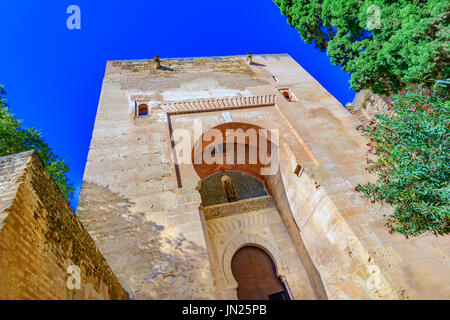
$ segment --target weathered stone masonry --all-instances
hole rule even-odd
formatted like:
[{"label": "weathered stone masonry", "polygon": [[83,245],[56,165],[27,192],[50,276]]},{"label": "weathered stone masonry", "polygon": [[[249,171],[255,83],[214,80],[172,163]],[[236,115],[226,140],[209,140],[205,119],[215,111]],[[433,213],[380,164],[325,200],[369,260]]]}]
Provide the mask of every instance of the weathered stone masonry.
[{"label": "weathered stone masonry", "polygon": [[[450,297],[450,238],[427,235],[412,239],[389,234],[385,226],[385,215],[392,213],[392,208],[369,202],[355,191],[355,186],[375,178],[366,172],[365,151],[367,142],[357,129],[362,124],[287,54],[253,55],[253,64],[248,65],[245,56],[199,58],[161,59],[159,70],[152,60],[107,62],[106,70],[77,213],[123,286],[135,299],[213,299],[236,298],[236,284],[230,274],[230,259],[240,246],[255,245],[269,253],[277,266],[279,274],[288,284],[295,299],[442,299]],[[193,134],[194,121],[202,121],[204,131],[214,128],[262,128],[279,130],[280,169],[274,176],[258,177],[265,182],[272,206],[259,208],[251,206],[268,200],[253,198],[211,208],[203,207],[198,189],[199,183],[215,172],[229,170],[255,173],[252,167],[213,167],[185,165],[175,166],[170,134],[171,130],[183,129]],[[287,88],[297,98],[289,102],[279,91]],[[380,287],[372,285],[373,270],[379,270]],[[139,117],[137,107],[141,104],[147,104],[148,114]],[[211,218],[210,210],[235,214]],[[233,210],[241,205],[251,208],[240,215]]]},{"label": "weathered stone masonry", "polygon": [[[62,194],[44,167],[36,152],[32,151],[0,158],[0,299],[128,299],[128,297],[91,238],[77,218]],[[79,267],[81,271],[81,284],[79,289],[69,289],[66,282],[71,275],[67,271],[70,264]]]},{"label": "weathered stone masonry", "polygon": [[[275,276],[283,283],[291,299],[448,299],[450,295],[450,237],[435,237],[429,234],[407,239],[397,234],[391,235],[385,226],[386,216],[392,212],[392,207],[369,202],[355,190],[355,185],[375,179],[366,170],[366,139],[360,135],[361,122],[372,121],[373,113],[385,109],[385,103],[376,96],[366,94],[366,108],[355,108],[357,119],[290,57],[285,54],[254,55],[252,64],[248,64],[245,56],[198,58],[162,59],[158,69],[152,60],[108,62],[106,70],[76,216],[34,152],[0,158],[0,299],[236,299],[239,284],[233,276],[232,261],[235,254],[244,246],[257,246],[271,258],[276,270]],[[194,123],[202,122],[203,133],[240,129],[275,129],[279,131],[279,142],[266,135],[262,140],[270,146],[270,153],[279,153],[279,166],[273,175],[262,175],[262,163],[230,164],[176,164],[171,133],[178,129],[194,138],[192,157],[212,147],[194,135]],[[79,290],[68,289],[68,268],[71,264],[81,268],[81,286]],[[248,150],[259,151],[260,145],[249,140],[241,143]],[[140,105],[146,111],[139,116]]]}]

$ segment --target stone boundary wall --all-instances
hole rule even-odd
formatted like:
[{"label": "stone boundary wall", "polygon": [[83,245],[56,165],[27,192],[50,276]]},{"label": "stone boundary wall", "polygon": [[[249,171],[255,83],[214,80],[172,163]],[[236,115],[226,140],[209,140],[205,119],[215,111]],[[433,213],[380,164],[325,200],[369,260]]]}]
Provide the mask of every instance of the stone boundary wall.
[{"label": "stone boundary wall", "polygon": [[[52,300],[67,299],[128,299],[128,296],[106,262],[93,241],[44,167],[35,150],[0,158],[0,299]],[[77,269],[80,273],[78,278]]]},{"label": "stone boundary wall", "polygon": [[375,114],[384,114],[388,112],[387,108],[390,102],[391,102],[391,98],[385,96],[381,96],[373,93],[369,90],[362,90],[356,94],[354,99],[351,105],[347,106],[347,110],[357,117],[363,124],[365,126],[371,125],[376,121]]}]

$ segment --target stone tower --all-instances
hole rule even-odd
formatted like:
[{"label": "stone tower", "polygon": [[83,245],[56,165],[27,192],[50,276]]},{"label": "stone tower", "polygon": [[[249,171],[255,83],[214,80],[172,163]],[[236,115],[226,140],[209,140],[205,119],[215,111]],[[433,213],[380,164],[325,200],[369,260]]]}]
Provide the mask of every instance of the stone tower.
[{"label": "stone tower", "polygon": [[107,65],[77,213],[130,298],[145,299],[358,299],[450,298],[449,240],[428,235],[413,239],[389,234],[383,223],[391,208],[370,203],[354,190],[356,185],[374,179],[366,173],[366,142],[356,128],[362,124],[287,54],[266,55],[122,61],[109,61]]}]

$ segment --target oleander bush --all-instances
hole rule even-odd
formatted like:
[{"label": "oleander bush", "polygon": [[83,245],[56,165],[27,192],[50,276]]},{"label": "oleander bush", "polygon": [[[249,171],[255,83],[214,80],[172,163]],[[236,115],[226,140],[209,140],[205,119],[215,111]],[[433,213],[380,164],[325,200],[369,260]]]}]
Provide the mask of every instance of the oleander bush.
[{"label": "oleander bush", "polygon": [[391,204],[394,208],[394,213],[387,218],[387,224],[391,232],[395,232],[407,236],[416,236],[429,231],[436,235],[444,235],[450,232],[449,196],[450,166],[449,145],[450,103],[448,99],[448,91],[446,87],[437,86],[432,90],[421,87],[410,88],[400,95],[396,95],[393,103],[388,106],[385,114],[376,116],[377,120],[375,124],[363,130],[369,140],[368,147],[368,170],[377,173],[378,177],[377,182],[358,186],[357,189],[374,202],[379,201]]}]

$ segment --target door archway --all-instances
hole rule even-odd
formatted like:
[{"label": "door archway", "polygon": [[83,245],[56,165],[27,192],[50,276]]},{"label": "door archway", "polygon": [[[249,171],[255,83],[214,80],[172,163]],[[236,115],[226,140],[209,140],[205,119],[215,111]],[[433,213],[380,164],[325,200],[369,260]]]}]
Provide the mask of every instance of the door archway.
[{"label": "door archway", "polygon": [[269,255],[261,249],[255,246],[244,246],[237,251],[234,255],[231,262],[231,267],[233,275],[238,284],[237,293],[239,300],[289,300],[289,296],[282,282],[277,276],[274,263]]},{"label": "door archway", "polygon": [[[291,150],[290,145],[296,136],[287,141],[285,135],[279,136],[266,128],[271,126],[254,123],[248,123],[246,118],[244,122],[232,122],[222,123],[210,128],[197,139],[192,147],[192,166],[188,170],[194,170],[200,180],[196,188],[202,195],[203,183],[211,177],[230,172],[239,172],[253,177],[262,183],[269,196],[273,197],[279,217],[281,217],[283,226],[288,228],[287,231],[297,253],[303,265],[317,297],[326,299],[327,295],[320,277],[299,234],[298,219],[303,218],[306,214],[300,209],[294,213],[292,209],[298,207],[298,203],[292,201],[292,191],[301,192],[306,188],[317,192],[311,184],[300,185],[298,189],[286,188],[287,182],[297,186],[299,182],[299,174],[294,174],[296,164],[309,165],[314,159],[309,159],[310,153],[309,149]],[[227,247],[216,246],[213,239],[216,232],[221,233],[222,225],[211,224],[211,228],[217,228],[211,231],[207,222],[210,245],[216,248],[217,252],[210,255],[223,267],[223,274],[217,273],[217,279],[224,280],[224,295],[230,299],[237,299],[237,290],[238,284],[232,273],[231,262],[235,252],[242,246],[255,245],[263,249],[272,259],[276,266],[276,273],[283,283],[290,299],[300,295],[299,287],[306,285],[296,278],[292,278],[292,274],[281,262],[280,254],[276,254],[279,250],[271,250],[273,239],[263,244],[253,241],[254,235],[249,237],[233,234],[228,236],[239,238],[231,241]],[[240,229],[245,230],[246,226],[237,220],[237,224],[230,222],[230,230]],[[205,209],[208,205],[201,196],[201,210]],[[226,140],[229,128],[232,132],[230,141]],[[239,154],[244,154],[241,161],[237,161]],[[251,229],[244,232],[255,234]],[[215,211],[210,217],[217,216]],[[253,133],[258,133],[255,140]],[[252,158],[255,153],[257,157]],[[291,292],[291,281],[293,290]]]}]

